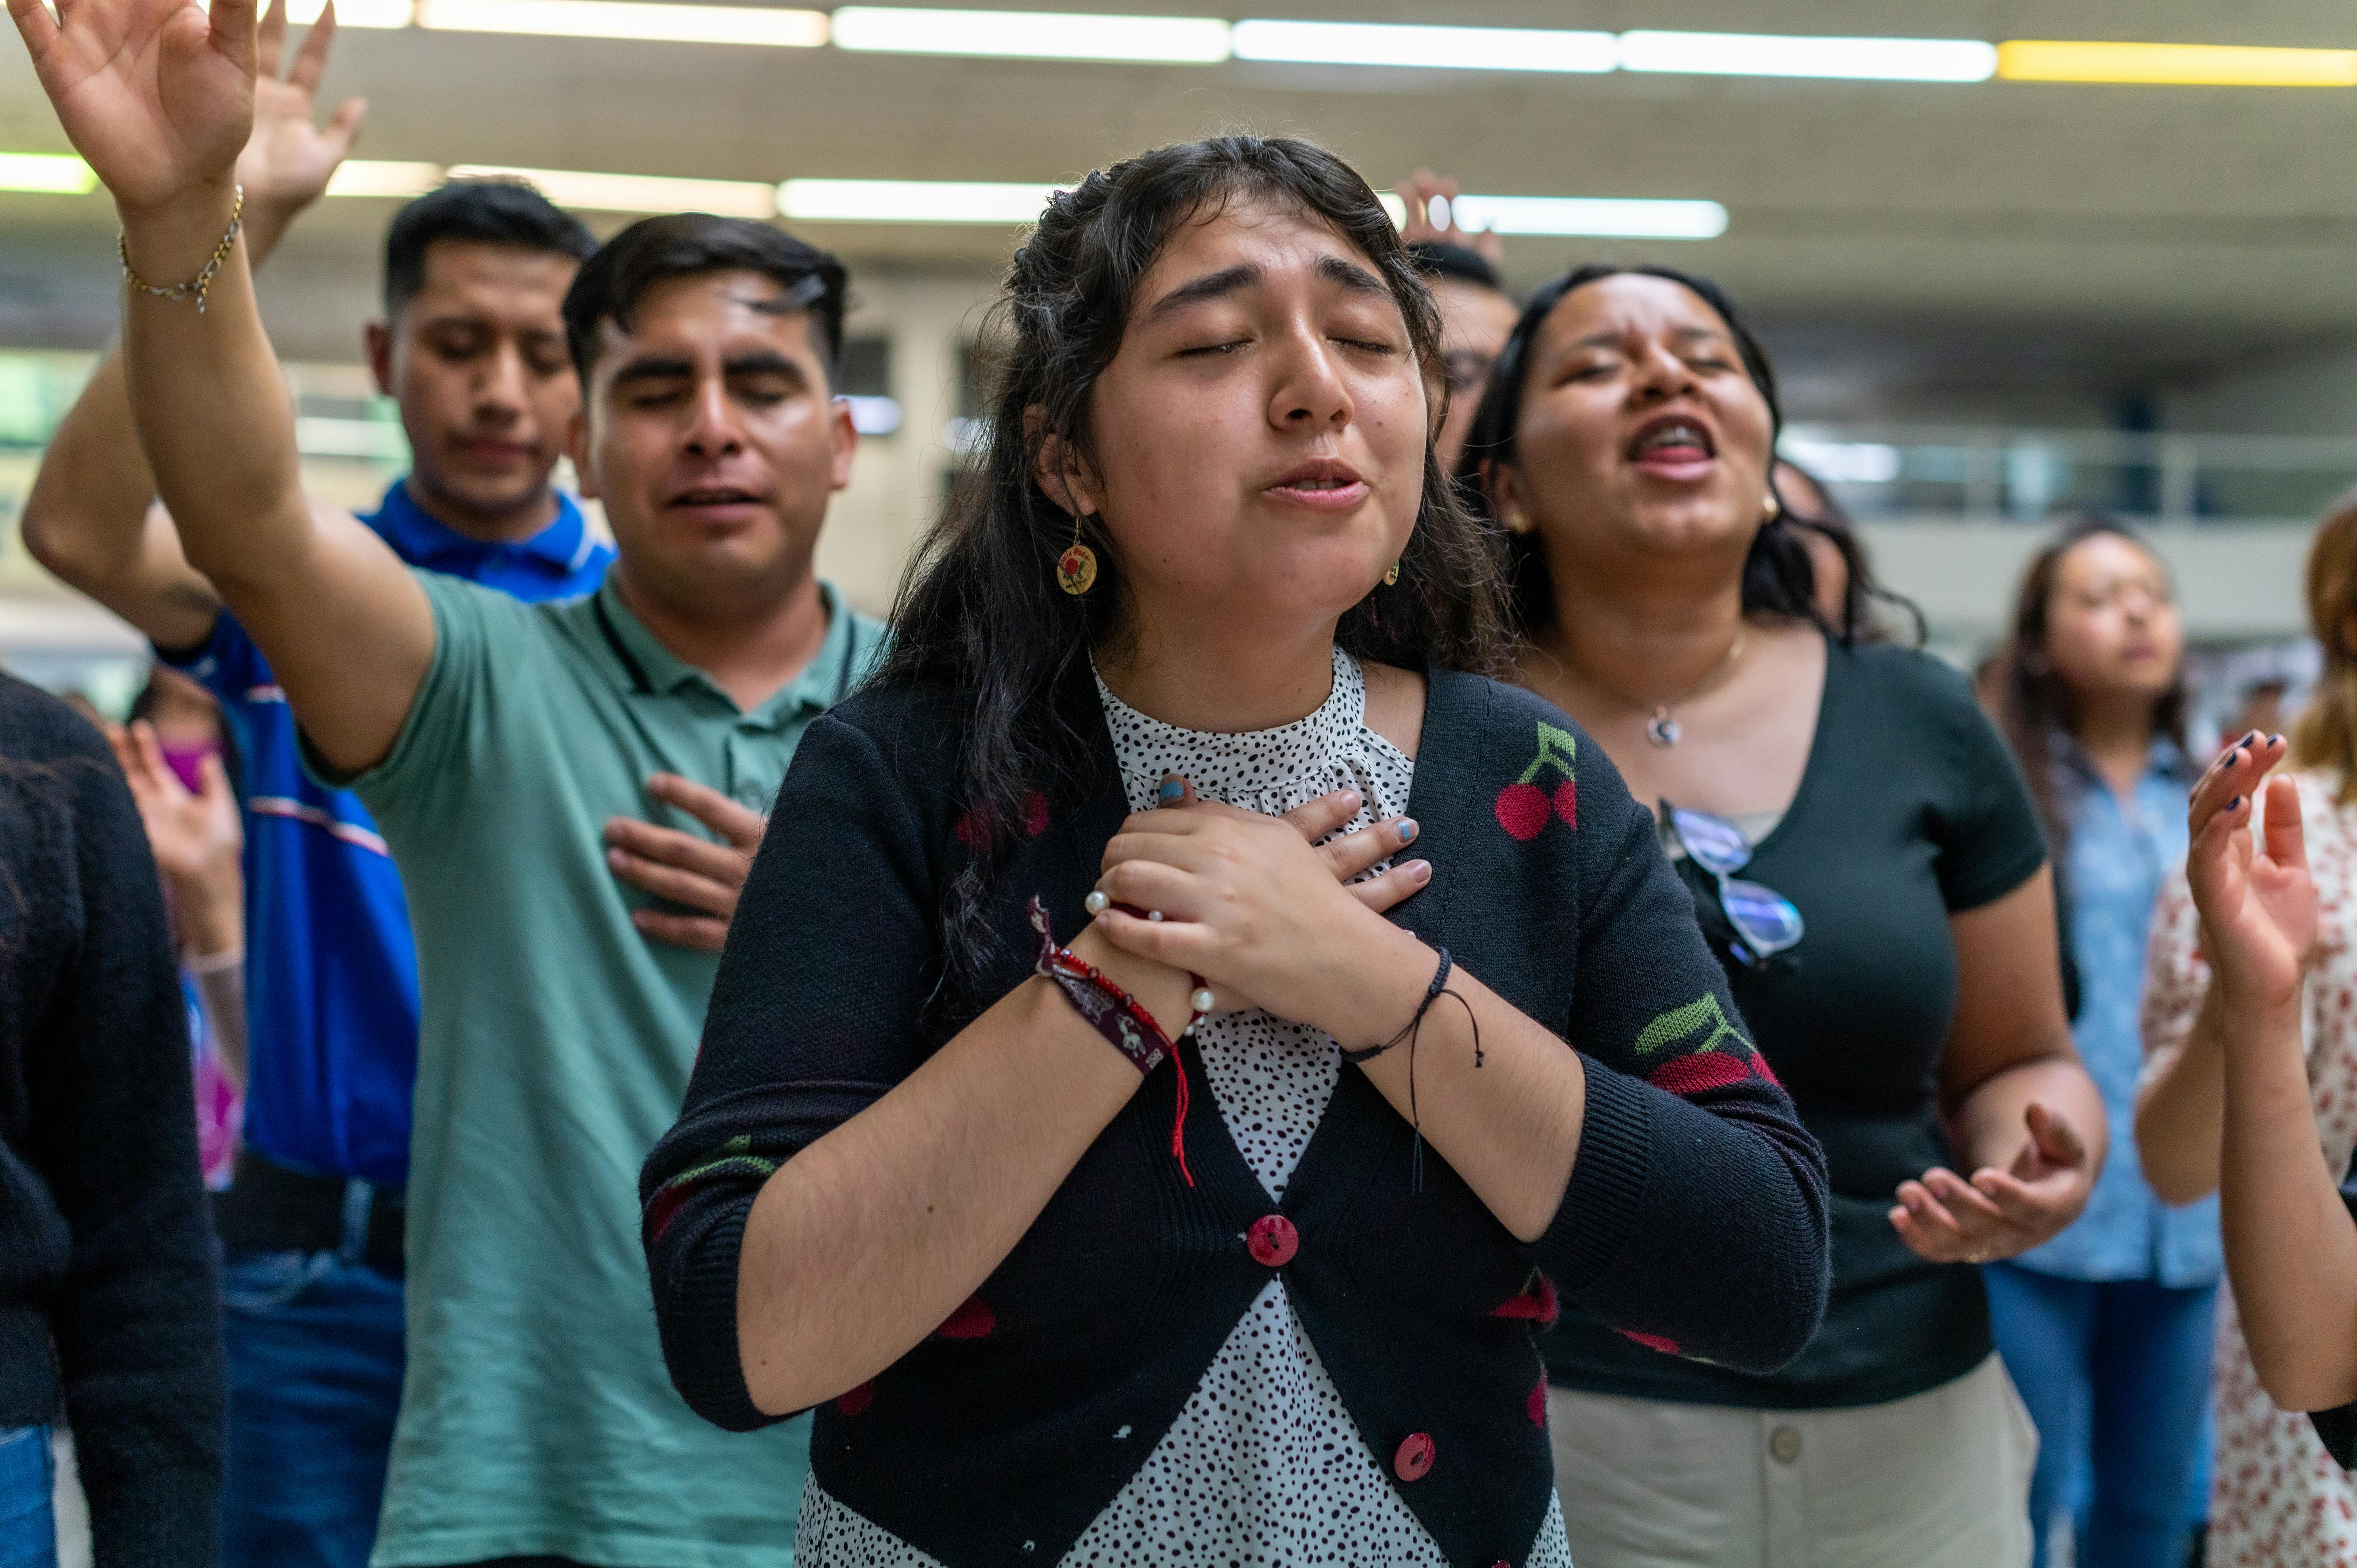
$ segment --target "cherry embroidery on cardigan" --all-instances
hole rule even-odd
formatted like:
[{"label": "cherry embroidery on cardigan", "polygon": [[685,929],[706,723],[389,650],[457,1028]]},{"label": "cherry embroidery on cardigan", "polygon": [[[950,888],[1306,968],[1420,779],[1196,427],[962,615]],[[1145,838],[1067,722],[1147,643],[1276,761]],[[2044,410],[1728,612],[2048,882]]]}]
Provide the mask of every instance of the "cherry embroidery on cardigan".
[{"label": "cherry embroidery on cardigan", "polygon": [[1535,1322],[1543,1326],[1551,1326],[1559,1316],[1559,1300],[1555,1287],[1543,1272],[1534,1270],[1522,1291],[1491,1310],[1489,1316],[1501,1318]]},{"label": "cherry embroidery on cardigan", "polygon": [[1661,1013],[1639,1032],[1632,1047],[1638,1055],[1647,1056],[1699,1037],[1700,1043],[1665,1060],[1646,1074],[1647,1082],[1685,1098],[1743,1080],[1756,1073],[1772,1084],[1778,1081],[1756,1048],[1727,1015],[1715,994],[1707,993],[1695,1002]]},{"label": "cherry embroidery on cardigan", "polygon": [[1681,1353],[1679,1342],[1668,1337],[1650,1334],[1624,1328],[1615,1330],[1625,1337],[1640,1345],[1662,1353],[1674,1356]]},{"label": "cherry embroidery on cardigan", "polygon": [[961,1305],[935,1331],[939,1337],[949,1339],[966,1340],[983,1338],[996,1330],[996,1316],[992,1309],[977,1296],[972,1296]]},{"label": "cherry embroidery on cardigan", "polygon": [[1547,1422],[1547,1405],[1548,1380],[1543,1375],[1526,1398],[1526,1413],[1533,1425],[1544,1429]]},{"label": "cherry embroidery on cardigan", "polygon": [[[990,828],[977,810],[970,808],[960,814],[953,824],[953,834],[970,853],[980,854],[990,849],[994,835]],[[1045,832],[1049,822],[1049,801],[1043,792],[1033,789],[1027,792],[1021,804],[1020,832],[1026,838],[1035,838]]]},{"label": "cherry embroidery on cardigan", "polygon": [[[1499,823],[1517,841],[1529,842],[1544,831],[1551,816],[1560,818],[1568,827],[1577,827],[1577,793],[1575,768],[1577,744],[1572,733],[1543,722],[1536,724],[1537,753],[1517,780],[1501,789],[1492,806]],[[1550,767],[1563,776],[1551,793],[1542,789],[1537,781]]]},{"label": "cherry embroidery on cardigan", "polygon": [[846,1417],[856,1417],[866,1412],[873,1403],[875,1395],[875,1381],[871,1379],[839,1396],[834,1402],[838,1412]]}]

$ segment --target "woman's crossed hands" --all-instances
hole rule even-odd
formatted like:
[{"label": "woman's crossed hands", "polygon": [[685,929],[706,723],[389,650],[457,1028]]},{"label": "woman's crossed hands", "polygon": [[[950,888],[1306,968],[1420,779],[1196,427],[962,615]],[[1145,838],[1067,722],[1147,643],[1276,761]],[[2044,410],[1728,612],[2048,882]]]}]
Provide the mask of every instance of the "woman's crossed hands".
[{"label": "woman's crossed hands", "polygon": [[[1429,882],[1430,865],[1419,861],[1394,865],[1379,877],[1354,884],[1348,881],[1414,841],[1417,829],[1409,819],[1392,819],[1318,844],[1360,810],[1353,791],[1330,793],[1279,819],[1199,799],[1184,779],[1172,779],[1178,789],[1169,806],[1131,816],[1106,848],[1098,888],[1114,903],[1162,915],[1157,921],[1111,907],[1096,917],[1096,927],[1113,945],[1129,953],[1203,976],[1225,1011],[1252,1006],[1323,1029],[1347,1045],[1372,1043],[1356,1036],[1381,1029],[1395,1004],[1369,976],[1395,967],[1393,950],[1415,941],[1379,916]],[[1419,993],[1427,974],[1406,976]]]}]

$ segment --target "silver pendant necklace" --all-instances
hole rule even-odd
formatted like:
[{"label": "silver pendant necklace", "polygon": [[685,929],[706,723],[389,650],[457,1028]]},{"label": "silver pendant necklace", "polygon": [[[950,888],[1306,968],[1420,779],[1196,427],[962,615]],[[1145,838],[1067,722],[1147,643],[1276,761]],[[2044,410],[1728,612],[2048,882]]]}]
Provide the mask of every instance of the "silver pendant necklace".
[{"label": "silver pendant necklace", "polygon": [[1647,739],[1654,747],[1665,749],[1675,746],[1682,737],[1683,730],[1672,711],[1698,695],[1734,665],[1745,646],[1745,629],[1739,627],[1724,657],[1695,685],[1674,701],[1654,705],[1645,725]]}]

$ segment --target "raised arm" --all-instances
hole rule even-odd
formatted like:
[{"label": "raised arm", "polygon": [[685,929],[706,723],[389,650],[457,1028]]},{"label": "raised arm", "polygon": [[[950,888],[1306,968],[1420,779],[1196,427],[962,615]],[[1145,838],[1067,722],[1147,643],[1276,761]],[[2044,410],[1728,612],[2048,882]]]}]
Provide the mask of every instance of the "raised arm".
[{"label": "raised arm", "polygon": [[141,440],[190,564],[210,581],[269,658],[306,732],[329,766],[356,772],[380,760],[396,737],[433,654],[433,621],[425,594],[387,546],[346,512],[308,501],[299,485],[291,403],[255,306],[244,242],[234,237],[237,162],[253,127],[259,33],[253,0],[215,0],[208,16],[180,0],[81,0],[53,20],[40,0],[7,0],[40,81],[70,139],[116,199],[129,267],[173,297],[128,289],[124,351],[130,398]]},{"label": "raised arm", "polygon": [[2221,1219],[2227,1268],[2255,1371],[2270,1397],[2287,1410],[2322,1410],[2357,1399],[2357,1236],[2318,1141],[2301,1041],[2301,1002],[2318,922],[2316,893],[2306,865],[2301,809],[2295,784],[2280,778],[2266,784],[2264,845],[2255,845],[2249,831],[2255,797],[2273,757],[2243,746],[2215,764],[2192,794],[2188,876],[2201,921],[2202,945],[2213,970],[2222,1065],[2222,1132],[2220,1159]]},{"label": "raised arm", "polygon": [[[210,583],[188,563],[167,513],[154,504],[156,479],[140,446],[119,349],[108,354],[51,440],[20,521],[27,549],[57,576],[99,601],[163,648],[191,648],[208,637],[222,606]],[[310,29],[285,81],[277,79],[286,30],[285,0],[276,0],[260,27],[253,129],[236,170],[247,195],[243,240],[257,268],[300,212],[318,198],[352,144],[365,105],[358,99],[343,103],[323,129],[314,124],[317,86],[331,52],[336,26],[331,5]]]}]

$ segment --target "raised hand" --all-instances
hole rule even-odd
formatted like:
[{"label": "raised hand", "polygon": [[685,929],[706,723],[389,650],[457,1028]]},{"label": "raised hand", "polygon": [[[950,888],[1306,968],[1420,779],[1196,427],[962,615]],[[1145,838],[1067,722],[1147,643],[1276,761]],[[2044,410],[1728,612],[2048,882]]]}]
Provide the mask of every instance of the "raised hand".
[{"label": "raised hand", "polygon": [[63,0],[54,20],[40,0],[7,0],[9,12],[27,47],[37,75],[74,147],[89,163],[127,216],[213,195],[228,185],[252,129],[257,56],[255,0],[213,0],[209,15],[185,0]]},{"label": "raised hand", "polygon": [[[1458,222],[1452,209],[1460,190],[1457,181],[1421,167],[1396,189],[1407,211],[1401,237],[1406,242],[1436,241],[1470,249],[1495,265],[1503,259],[1502,239],[1491,231],[1468,234]],[[1437,197],[1450,202],[1448,222],[1444,226],[1434,222],[1431,204]]]},{"label": "raised hand", "polygon": [[128,727],[109,726],[106,733],[142,818],[158,869],[174,883],[194,880],[239,865],[243,843],[241,811],[218,754],[206,756],[201,765],[200,791],[191,793],[166,762],[153,725],[140,720]]},{"label": "raised hand", "polygon": [[2317,895],[2306,863],[2301,811],[2297,788],[2287,778],[2267,780],[2263,847],[2254,845],[2250,826],[2255,800],[2264,779],[2287,752],[2282,736],[2263,737],[2253,732],[2222,756],[2193,790],[2189,806],[2190,841],[2186,869],[2201,925],[2202,950],[2219,981],[2222,1003],[2233,1008],[2276,1008],[2296,1001],[2318,931]]},{"label": "raised hand", "polygon": [[335,170],[352,150],[366,107],[365,100],[347,100],[337,108],[324,127],[315,124],[318,87],[332,51],[337,27],[332,3],[309,29],[284,80],[279,75],[287,28],[286,0],[274,0],[259,26],[252,134],[236,164],[236,177],[245,189],[250,227],[273,220],[284,223],[322,196]]}]

